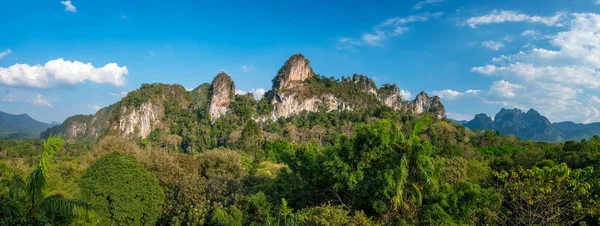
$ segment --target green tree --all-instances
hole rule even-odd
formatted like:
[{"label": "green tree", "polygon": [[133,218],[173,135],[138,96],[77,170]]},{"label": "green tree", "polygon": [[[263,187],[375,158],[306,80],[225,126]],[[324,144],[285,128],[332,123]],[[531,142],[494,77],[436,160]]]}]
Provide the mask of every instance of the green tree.
[{"label": "green tree", "polygon": [[239,141],[239,145],[242,150],[249,151],[253,151],[259,149],[264,138],[263,137],[263,132],[256,122],[253,120],[248,120],[242,131],[241,137]]},{"label": "green tree", "polygon": [[495,174],[499,181],[499,191],[505,196],[503,205],[505,209],[503,217],[506,224],[513,225],[572,225],[582,220],[587,214],[591,214],[600,207],[597,203],[598,199],[592,196],[592,191],[598,183],[597,178],[592,178],[593,173],[593,169],[590,167],[583,169],[573,170],[569,168],[564,163],[552,167],[525,169],[522,168],[516,171],[508,172],[499,172]]},{"label": "green tree", "polygon": [[109,225],[154,225],[160,216],[161,211],[161,207],[164,202],[165,196],[155,177],[148,172],[133,156],[123,154],[115,152],[102,157],[86,170],[81,179],[81,192],[85,199],[96,208],[103,222]]},{"label": "green tree", "polygon": [[[82,201],[69,199],[60,194],[46,196],[43,191],[47,184],[49,170],[49,166],[54,156],[58,154],[62,149],[64,144],[64,140],[54,135],[50,135],[43,144],[43,152],[37,165],[31,172],[25,181],[19,174],[14,174],[9,184],[10,190],[8,198],[2,198],[2,211],[0,223],[13,224],[25,224],[29,225],[48,224],[66,225],[70,223],[75,217],[82,216],[89,208],[88,204]],[[14,208],[25,208],[20,210]]]}]

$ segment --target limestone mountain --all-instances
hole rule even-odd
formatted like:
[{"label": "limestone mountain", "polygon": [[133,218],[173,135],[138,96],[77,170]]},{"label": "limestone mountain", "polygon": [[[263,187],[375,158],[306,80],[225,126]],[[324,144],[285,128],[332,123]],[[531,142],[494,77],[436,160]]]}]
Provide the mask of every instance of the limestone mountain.
[{"label": "limestone mountain", "polygon": [[191,93],[186,91],[184,87],[180,85],[154,84],[143,84],[140,89],[130,92],[120,101],[110,106],[101,109],[93,115],[76,115],[68,118],[60,125],[50,128],[40,135],[45,138],[49,133],[58,133],[68,138],[87,138],[93,140],[104,134],[118,134],[124,136],[132,135],[144,138],[148,136],[153,129],[160,128],[169,128],[170,118],[176,110],[190,108],[192,101],[192,97]]},{"label": "limestone mountain", "polygon": [[235,97],[235,85],[232,79],[225,73],[221,71],[214,79],[210,87],[209,93],[210,103],[208,109],[211,120],[216,120],[227,113],[229,109],[229,105],[234,101]]},{"label": "limestone mountain", "polygon": [[[286,61],[272,81],[274,86],[258,102],[250,95],[235,95],[235,82],[223,71],[215,77],[211,84],[205,83],[190,91],[186,91],[182,85],[154,84],[144,84],[137,90],[130,92],[120,101],[110,106],[100,109],[95,115],[78,115],[68,118],[62,125],[55,126],[42,133],[43,138],[50,133],[59,133],[67,138],[88,139],[95,140],[101,136],[110,134],[141,139],[165,141],[164,146],[177,145],[188,147],[234,142],[241,131],[241,127],[232,123],[241,122],[245,125],[249,119],[264,125],[282,118],[313,112],[351,111],[361,109],[372,109],[384,107],[409,114],[419,114],[428,113],[439,119],[446,118],[444,107],[438,97],[430,97],[424,92],[419,93],[413,101],[403,100],[398,87],[394,84],[385,84],[380,88],[367,76],[356,74],[338,79],[332,77],[328,78],[314,73],[309,61],[302,54],[295,54]],[[213,127],[218,127],[219,135],[211,132]]]},{"label": "limestone mountain", "polygon": [[514,135],[526,140],[549,141],[556,141],[575,140],[588,139],[593,136],[600,134],[600,123],[584,124],[578,124],[571,122],[564,122],[552,123],[545,117],[535,110],[531,109],[526,112],[516,109],[506,109],[502,108],[495,116],[493,120],[485,114],[478,114],[471,120],[463,125],[473,130],[495,130],[504,135]]}]

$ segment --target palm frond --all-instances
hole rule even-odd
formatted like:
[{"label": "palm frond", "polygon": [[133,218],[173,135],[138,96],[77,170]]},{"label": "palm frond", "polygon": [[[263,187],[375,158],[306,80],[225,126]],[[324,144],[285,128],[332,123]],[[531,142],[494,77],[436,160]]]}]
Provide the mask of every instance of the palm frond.
[{"label": "palm frond", "polygon": [[411,196],[413,200],[417,205],[417,206],[421,206],[422,204],[422,195],[420,190],[417,186],[416,184],[412,183],[411,182],[411,186],[409,186],[411,189]]},{"label": "palm frond", "polygon": [[65,199],[61,194],[54,194],[56,195],[49,196],[40,202],[39,207],[46,215],[68,215],[75,216],[79,217],[84,216],[85,212],[91,208],[86,202],[79,200],[75,200]]},{"label": "palm frond", "polygon": [[18,199],[18,197],[20,197],[26,189],[26,185],[25,182],[21,176],[17,174],[14,174],[11,178],[11,180],[9,184],[9,190],[10,188],[9,195],[10,197],[14,199]]},{"label": "palm frond", "polygon": [[33,202],[41,200],[43,197],[42,189],[45,188],[46,184],[46,180],[44,175],[43,175],[41,167],[37,166],[39,167],[34,168],[27,178],[26,190],[27,194],[29,197]]},{"label": "palm frond", "polygon": [[44,175],[44,177],[47,173],[47,168],[52,158],[62,150],[64,144],[64,140],[56,135],[50,134],[46,141],[44,141],[44,149],[38,165]]},{"label": "palm frond", "polygon": [[403,155],[400,162],[400,171],[396,187],[396,193],[392,200],[394,210],[397,211],[404,202],[403,203],[404,187],[408,180],[409,171],[409,167],[408,160],[406,156],[407,155]]}]

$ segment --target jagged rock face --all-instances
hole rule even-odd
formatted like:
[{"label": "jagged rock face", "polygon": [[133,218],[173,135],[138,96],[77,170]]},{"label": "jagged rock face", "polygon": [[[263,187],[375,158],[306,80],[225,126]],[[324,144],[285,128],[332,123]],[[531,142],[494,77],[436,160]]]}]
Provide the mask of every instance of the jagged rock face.
[{"label": "jagged rock face", "polygon": [[382,88],[381,87],[378,93],[378,99],[385,105],[397,111],[402,109],[406,104],[402,102],[402,99],[400,95],[399,88],[394,84],[384,84]]},{"label": "jagged rock face", "polygon": [[234,95],[235,89],[234,83],[230,77],[226,73],[221,72],[216,76],[211,85],[210,92],[210,103],[208,108],[210,117],[213,120],[215,120],[226,114],[228,111],[230,103],[234,101],[235,97]]},{"label": "jagged rock face", "polygon": [[88,128],[87,122],[75,122],[71,124],[71,126],[67,129],[66,134],[69,137],[76,137],[81,134],[85,134]]},{"label": "jagged rock face", "polygon": [[281,91],[282,90],[298,88],[301,83],[306,79],[313,75],[314,73],[310,65],[310,63],[303,55],[299,54],[295,54],[290,57],[285,63],[283,67],[279,70],[278,74],[275,79],[273,90]]},{"label": "jagged rock face", "polygon": [[308,111],[317,111],[322,98],[315,97],[300,101],[298,97],[299,91],[302,88],[301,85],[303,81],[313,75],[313,72],[309,62],[302,54],[297,54],[290,57],[281,68],[274,80],[273,86],[274,94],[271,103],[275,106],[272,115],[272,119],[275,120],[281,117],[288,117],[299,113],[305,110]]},{"label": "jagged rock face", "polygon": [[352,107],[347,104],[343,102],[333,95],[329,94],[322,96],[315,97],[307,99],[302,101],[298,101],[294,93],[290,95],[283,95],[277,96],[277,104],[276,104],[273,112],[272,119],[275,120],[281,117],[289,117],[295,115],[304,111],[311,112],[318,112],[323,106],[327,111],[338,110],[352,110]]},{"label": "jagged rock face", "polygon": [[139,130],[139,137],[145,138],[151,133],[155,123],[158,123],[164,113],[163,107],[159,107],[149,102],[148,103],[144,103],[138,108],[133,108],[129,109],[125,105],[121,110],[121,116],[118,123],[120,130],[123,136],[127,136],[131,134],[136,134],[136,130]]},{"label": "jagged rock face", "polygon": [[413,112],[416,114],[430,113],[439,119],[446,118],[446,113],[443,105],[440,100],[439,96],[430,97],[424,92],[420,92],[417,96],[412,104],[413,108]]},{"label": "jagged rock face", "polygon": [[377,95],[377,88],[375,83],[368,77],[364,75],[354,74],[352,79],[354,83],[358,83],[361,85],[362,89],[364,92],[372,94]]}]

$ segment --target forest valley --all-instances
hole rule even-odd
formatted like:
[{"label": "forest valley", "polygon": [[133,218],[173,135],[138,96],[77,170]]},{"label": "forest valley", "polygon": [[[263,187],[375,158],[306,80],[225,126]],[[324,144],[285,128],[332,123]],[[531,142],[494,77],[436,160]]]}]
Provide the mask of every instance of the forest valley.
[{"label": "forest valley", "polygon": [[387,84],[378,89],[371,80],[361,75],[339,80],[314,74],[303,56],[293,55],[273,81],[273,88],[260,101],[249,95],[234,94],[231,79],[222,72],[211,84],[204,84],[189,92],[179,85],[147,84],[129,94],[121,101],[90,116],[75,116],[43,133],[41,139],[0,140],[0,225],[345,225],[600,225],[600,137],[557,143],[522,140],[514,136],[502,136],[493,130],[475,131],[447,120],[439,99],[422,93],[413,101],[402,100],[395,85]]}]

